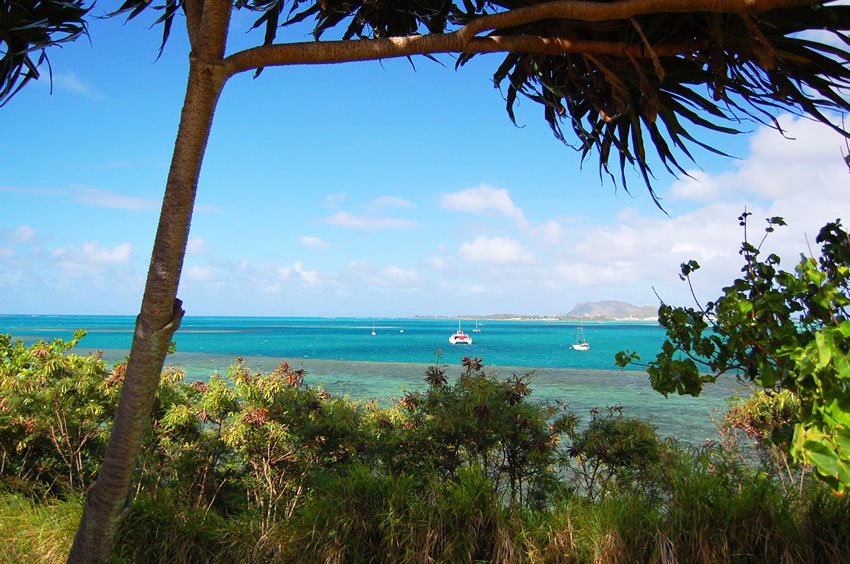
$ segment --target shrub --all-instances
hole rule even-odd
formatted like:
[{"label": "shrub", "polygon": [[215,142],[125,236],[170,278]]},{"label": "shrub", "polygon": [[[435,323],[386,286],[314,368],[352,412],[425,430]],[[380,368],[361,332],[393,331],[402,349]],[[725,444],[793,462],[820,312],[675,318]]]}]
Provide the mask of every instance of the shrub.
[{"label": "shrub", "polygon": [[40,341],[27,348],[20,340],[13,342],[10,336],[0,334],[0,473],[9,484],[11,478],[33,487],[59,493],[86,489],[97,473],[108,435],[108,426],[116,406],[122,375],[118,370],[109,370],[99,355],[82,356],[67,353],[86,333],[79,330],[70,341],[56,340],[49,343]]},{"label": "shrub", "polygon": [[398,441],[401,448],[394,460],[387,460],[388,467],[393,470],[417,468],[422,471],[434,470],[442,478],[456,478],[462,468],[479,467],[489,479],[497,495],[511,504],[545,505],[557,481],[556,468],[559,434],[551,423],[558,410],[554,407],[532,403],[527,399],[530,393],[530,374],[514,375],[504,380],[487,375],[480,360],[467,357],[463,360],[465,369],[453,384],[432,376],[440,367],[430,367],[426,376],[429,387],[424,393],[408,394],[402,401],[404,409]]},{"label": "shrub", "polygon": [[[762,468],[777,479],[785,488],[795,488],[801,492],[810,466],[793,461],[789,453],[793,438],[794,428],[799,419],[799,401],[795,394],[786,389],[778,392],[757,391],[747,398],[735,400],[720,421],[719,430],[721,439],[730,452],[737,453],[751,463],[755,457]],[[751,442],[755,448],[746,448],[749,443],[741,440],[744,436]]]},{"label": "shrub", "polygon": [[655,427],[639,419],[623,417],[622,406],[612,406],[603,411],[591,409],[591,419],[586,428],[578,430],[578,419],[570,419],[564,430],[571,443],[567,453],[574,461],[566,469],[578,491],[593,501],[601,501],[616,492],[625,493],[641,493],[650,503],[660,496],[660,482],[662,478],[662,464],[667,448],[658,437]]}]

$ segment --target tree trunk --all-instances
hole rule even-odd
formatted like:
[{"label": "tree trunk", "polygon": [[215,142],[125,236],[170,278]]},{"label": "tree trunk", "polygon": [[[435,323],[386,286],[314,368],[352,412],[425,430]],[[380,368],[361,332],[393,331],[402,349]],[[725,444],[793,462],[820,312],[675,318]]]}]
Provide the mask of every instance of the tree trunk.
[{"label": "tree trunk", "polygon": [[144,432],[147,428],[164,361],[173,335],[179,326],[184,313],[176,296],[184,259],[200,169],[211,127],[215,108],[226,78],[220,64],[203,63],[192,55],[187,89],[153,249],[140,313],[137,318],[132,346],[113,426],[100,472],[89,494],[68,562],[102,562],[108,557],[114,535],[126,505],[133,472]]}]

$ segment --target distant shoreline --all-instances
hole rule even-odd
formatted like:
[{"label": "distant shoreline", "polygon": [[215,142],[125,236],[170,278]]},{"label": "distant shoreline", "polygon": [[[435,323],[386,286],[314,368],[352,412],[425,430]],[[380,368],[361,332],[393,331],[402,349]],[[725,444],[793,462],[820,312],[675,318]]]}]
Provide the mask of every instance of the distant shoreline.
[{"label": "distant shoreline", "polygon": [[[635,316],[587,315],[580,316],[566,315],[551,316],[539,315],[499,314],[477,315],[468,314],[464,315],[434,315],[388,316],[384,315],[368,316],[364,315],[354,316],[294,316],[284,315],[280,316],[262,315],[218,315],[196,314],[186,316],[185,319],[212,319],[216,318],[225,319],[348,319],[374,320],[393,319],[465,321],[534,321],[560,322],[565,321],[575,322],[579,321],[592,322],[606,321],[623,322],[658,322],[658,316],[639,317]],[[136,316],[132,314],[21,314],[0,313],[0,319],[9,318],[105,318],[134,320]]]},{"label": "distant shoreline", "polygon": [[625,317],[602,315],[574,316],[569,315],[559,316],[525,315],[503,314],[493,314],[491,315],[462,315],[456,316],[434,315],[416,315],[411,319],[437,320],[469,320],[492,321],[605,321],[612,321],[623,322],[627,321],[638,322],[658,322],[658,316],[642,317],[635,317],[625,316]]}]

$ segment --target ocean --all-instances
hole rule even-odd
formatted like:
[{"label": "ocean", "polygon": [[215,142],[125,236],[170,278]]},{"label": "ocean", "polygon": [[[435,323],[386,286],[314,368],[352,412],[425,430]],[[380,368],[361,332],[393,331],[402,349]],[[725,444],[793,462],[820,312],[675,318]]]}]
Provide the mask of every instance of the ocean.
[{"label": "ocean", "polygon": [[[462,329],[473,338],[473,345],[450,345],[447,338],[459,328],[455,319],[216,317],[186,317],[175,337],[177,353],[168,357],[165,363],[183,367],[189,380],[205,380],[214,372],[225,373],[239,356],[250,368],[268,373],[282,361],[306,371],[305,381],[356,400],[374,399],[387,404],[407,391],[425,388],[424,375],[429,364],[446,364],[450,378],[460,373],[463,356],[483,358],[486,373],[504,376],[531,373],[532,401],[563,401],[585,419],[591,408],[623,405],[625,415],[649,419],[661,433],[698,444],[717,437],[714,420],[724,411],[729,398],[744,393],[732,376],[708,386],[699,398],[672,396],[666,398],[651,389],[647,374],[638,368],[623,371],[614,365],[614,355],[621,350],[636,351],[645,361],[654,358],[664,339],[664,330],[656,322],[584,321],[583,330],[591,350],[575,351],[570,348],[577,328],[577,322],[532,320],[478,320],[479,332],[475,332],[476,321],[462,320]],[[122,361],[130,349],[134,324],[133,316],[90,316],[0,315],[0,331],[30,344],[39,340],[70,339],[77,328],[88,331],[77,347],[77,353],[101,351],[108,362]]]}]

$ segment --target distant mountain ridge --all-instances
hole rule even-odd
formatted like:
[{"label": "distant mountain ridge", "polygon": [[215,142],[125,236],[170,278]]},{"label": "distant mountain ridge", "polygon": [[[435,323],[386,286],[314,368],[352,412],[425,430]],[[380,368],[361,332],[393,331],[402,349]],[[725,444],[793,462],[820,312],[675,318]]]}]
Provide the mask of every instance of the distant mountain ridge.
[{"label": "distant mountain ridge", "polygon": [[478,319],[501,320],[552,320],[577,319],[600,320],[640,320],[644,321],[657,320],[658,306],[645,306],[639,307],[622,301],[609,300],[605,301],[578,303],[569,313],[553,315],[498,313],[483,315],[460,314],[455,316],[437,315],[416,315],[415,318],[424,319],[458,319],[474,320]]},{"label": "distant mountain ridge", "polygon": [[658,306],[647,306],[639,307],[625,302],[612,300],[607,301],[589,302],[578,303],[566,316],[572,318],[603,319],[657,319]]}]

